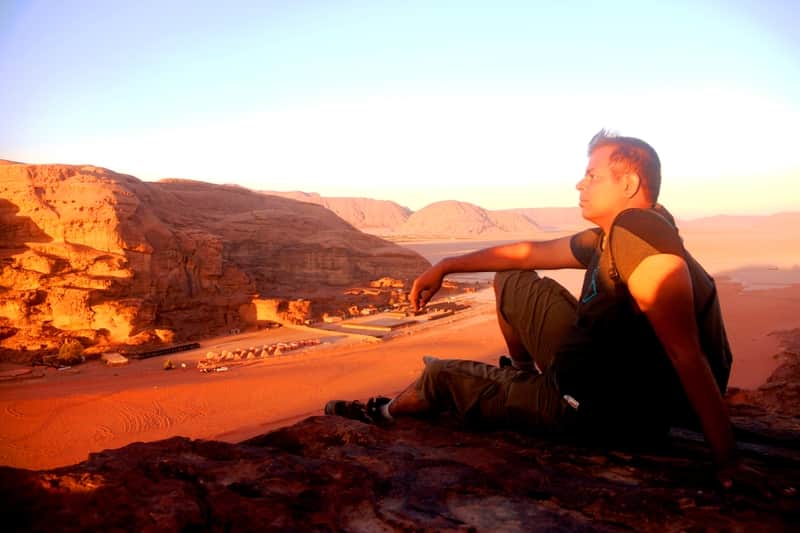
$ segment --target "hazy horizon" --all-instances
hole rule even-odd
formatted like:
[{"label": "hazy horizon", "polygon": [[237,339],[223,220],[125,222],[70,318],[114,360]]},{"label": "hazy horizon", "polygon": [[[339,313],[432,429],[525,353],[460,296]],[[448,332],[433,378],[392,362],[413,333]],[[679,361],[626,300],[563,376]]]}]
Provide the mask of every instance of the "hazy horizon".
[{"label": "hazy horizon", "polygon": [[[291,189],[277,190],[255,189],[246,185],[230,182],[216,182],[187,177],[163,177],[147,180],[128,172],[89,163],[32,162],[22,161],[14,161],[1,156],[0,159],[15,163],[37,165],[57,165],[98,166],[122,174],[131,175],[146,182],[155,183],[165,180],[174,180],[197,181],[218,185],[239,187],[243,187],[259,193],[301,193],[309,195],[318,195],[323,198],[338,199],[363,199],[392,202],[416,212],[435,203],[448,202],[452,201],[457,202],[469,203],[490,211],[496,211],[530,209],[573,209],[578,210],[577,193],[574,205],[519,205],[508,207],[492,208],[473,201],[455,197],[445,197],[438,199],[433,199],[428,203],[420,205],[416,208],[389,197],[371,197],[357,194],[347,195],[332,195],[322,194],[318,191]],[[685,220],[689,220],[722,216],[741,217],[754,216],[770,216],[785,213],[793,213],[800,212],[800,205],[790,207],[786,209],[764,210],[754,210],[728,211],[692,210],[680,207],[677,210],[666,204],[668,209],[673,215]],[[663,204],[663,198],[658,202]]]},{"label": "hazy horizon", "polygon": [[0,130],[0,157],[30,163],[93,164],[150,181],[165,177],[238,184],[254,190],[296,190],[330,196],[387,199],[416,210],[436,201],[455,199],[490,209],[577,205],[575,186],[585,167],[587,141],[602,127],[645,139],[660,153],[663,169],[662,203],[681,218],[725,214],[767,214],[800,209],[800,157],[795,148],[795,129],[800,120],[800,11],[788,0],[729,2],[710,0],[661,3],[621,0],[582,6],[516,1],[488,6],[479,2],[270,2],[157,2],[68,1],[64,2],[9,2],[0,4],[0,77],[8,82],[0,96],[0,112],[9,126]]}]

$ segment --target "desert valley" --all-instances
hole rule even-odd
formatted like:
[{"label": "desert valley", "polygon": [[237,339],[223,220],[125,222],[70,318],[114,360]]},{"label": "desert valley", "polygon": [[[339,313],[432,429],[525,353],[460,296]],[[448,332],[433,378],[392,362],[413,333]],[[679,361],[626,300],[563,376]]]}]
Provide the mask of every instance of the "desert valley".
[{"label": "desert valley", "polygon": [[[327,198],[304,192],[251,191],[242,187],[173,179],[153,183],[93,166],[31,165],[4,161],[0,171],[0,464],[14,468],[51,469],[85,461],[88,455],[138,442],[155,442],[175,436],[236,443],[320,414],[326,400],[397,393],[420,372],[422,354],[495,362],[506,350],[496,325],[490,273],[455,276],[427,315],[412,315],[405,297],[415,276],[441,258],[502,242],[565,236],[587,226],[577,208],[527,208],[493,211],[458,201],[441,201],[414,212],[396,203],[362,198]],[[766,386],[787,383],[784,366],[800,357],[800,211],[761,216],[722,216],[678,221],[686,246],[716,279],[734,357],[731,391],[747,399]],[[771,396],[773,411],[798,416],[796,382],[783,401]],[[67,343],[78,343],[84,364],[59,362],[58,353]],[[577,294],[583,273],[562,270],[551,275]],[[114,352],[127,358],[127,365],[107,365],[103,355]],[[152,351],[177,346],[188,348],[171,354],[138,358]],[[769,380],[779,370],[783,381]]]}]

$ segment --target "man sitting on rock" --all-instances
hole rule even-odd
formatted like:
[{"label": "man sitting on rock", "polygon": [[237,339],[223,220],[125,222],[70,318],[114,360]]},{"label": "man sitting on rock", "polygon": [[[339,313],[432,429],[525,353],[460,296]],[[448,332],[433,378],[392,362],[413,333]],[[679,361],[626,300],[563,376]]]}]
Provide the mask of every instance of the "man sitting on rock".
[{"label": "man sitting on rock", "polygon": [[[554,435],[571,434],[585,440],[640,441],[664,435],[672,423],[699,423],[709,443],[722,485],[729,488],[734,480],[759,475],[738,461],[730,420],[723,399],[732,360],[713,280],[685,249],[672,217],[657,201],[661,180],[660,161],[654,149],[643,140],[600,132],[589,142],[589,160],[584,177],[577,183],[582,216],[597,226],[560,239],[497,246],[440,261],[415,279],[410,297],[414,309],[421,309],[440,288],[447,273],[497,271],[494,283],[499,324],[511,358],[501,358],[501,367],[470,361],[427,358],[421,377],[393,400],[377,397],[365,403],[336,400],[327,404],[324,412],[375,423],[391,421],[393,417],[451,410],[466,424],[481,427],[503,427]],[[579,300],[553,280],[538,275],[535,270],[577,268],[587,270]]]}]

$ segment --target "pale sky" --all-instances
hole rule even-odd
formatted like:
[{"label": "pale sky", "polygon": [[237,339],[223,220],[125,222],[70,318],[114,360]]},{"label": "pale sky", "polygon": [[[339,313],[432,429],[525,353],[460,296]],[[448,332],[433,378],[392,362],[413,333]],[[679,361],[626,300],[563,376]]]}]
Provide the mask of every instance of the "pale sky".
[{"label": "pale sky", "polygon": [[512,2],[362,1],[24,1],[0,0],[0,158],[33,163],[93,164],[148,180],[181,177],[267,190],[299,190],[331,196],[360,196],[392,200],[416,210],[438,200],[457,199],[492,209],[578,205],[574,185],[584,172],[587,140],[602,127],[645,139],[661,154],[663,170],[662,202],[678,215],[765,213],[800,209],[800,4],[796,1],[526,1]]}]

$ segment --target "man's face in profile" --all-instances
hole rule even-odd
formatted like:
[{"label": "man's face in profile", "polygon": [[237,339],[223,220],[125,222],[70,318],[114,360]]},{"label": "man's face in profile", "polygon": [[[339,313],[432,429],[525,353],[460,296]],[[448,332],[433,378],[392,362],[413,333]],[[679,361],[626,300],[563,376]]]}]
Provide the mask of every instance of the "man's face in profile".
[{"label": "man's face in profile", "polygon": [[579,203],[583,218],[600,225],[607,219],[612,219],[623,208],[627,199],[624,193],[624,182],[615,177],[610,166],[610,157],[616,147],[610,146],[604,146],[596,149],[592,152],[583,178],[577,183],[576,188],[580,192]]}]

